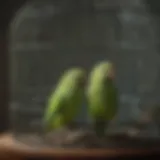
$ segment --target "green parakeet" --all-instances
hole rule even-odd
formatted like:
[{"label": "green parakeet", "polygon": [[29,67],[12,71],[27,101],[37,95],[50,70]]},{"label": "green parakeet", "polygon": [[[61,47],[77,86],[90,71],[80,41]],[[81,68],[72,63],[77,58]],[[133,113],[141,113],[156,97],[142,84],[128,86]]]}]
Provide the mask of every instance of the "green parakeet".
[{"label": "green parakeet", "polygon": [[86,74],[84,69],[80,68],[76,67],[78,68],[74,68],[70,69],[64,73],[54,91],[49,98],[46,110],[44,117],[44,122],[46,130],[49,131],[62,127],[65,125],[69,126],[73,121],[75,117],[76,117],[78,113],[84,98],[85,88]]},{"label": "green parakeet", "polygon": [[110,120],[112,120],[116,113],[118,108],[117,90],[114,83],[115,71],[114,67],[112,63],[108,61],[103,61],[105,62],[101,62],[95,65],[90,73],[88,81],[87,93],[87,97],[89,113],[93,121],[93,125],[96,133],[98,136],[103,137],[105,134],[105,130]]}]

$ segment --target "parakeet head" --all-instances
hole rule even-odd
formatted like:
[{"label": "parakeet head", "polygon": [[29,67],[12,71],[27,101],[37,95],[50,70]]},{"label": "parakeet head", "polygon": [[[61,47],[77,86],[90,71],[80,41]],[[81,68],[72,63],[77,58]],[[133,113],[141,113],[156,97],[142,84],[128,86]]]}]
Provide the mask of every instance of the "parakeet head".
[{"label": "parakeet head", "polygon": [[65,75],[68,80],[69,81],[75,85],[80,87],[84,87],[85,86],[87,77],[86,76],[86,71],[82,68],[81,68],[75,67],[77,68],[72,68],[68,70],[65,74]]},{"label": "parakeet head", "polygon": [[107,79],[108,78],[113,80],[115,77],[115,69],[113,63],[108,61],[109,62],[103,62],[100,64],[100,68],[101,66],[103,71],[102,72],[104,71],[104,73]]},{"label": "parakeet head", "polygon": [[102,62],[101,62],[95,65],[94,72],[96,75],[97,76],[104,79],[109,79],[113,80],[115,77],[115,68],[112,62],[108,61],[104,61]]}]

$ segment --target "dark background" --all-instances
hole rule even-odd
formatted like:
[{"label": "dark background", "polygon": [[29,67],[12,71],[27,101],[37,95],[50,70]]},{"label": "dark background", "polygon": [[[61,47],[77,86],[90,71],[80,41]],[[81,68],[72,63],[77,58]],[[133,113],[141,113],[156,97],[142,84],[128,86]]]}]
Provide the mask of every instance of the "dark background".
[{"label": "dark background", "polygon": [[[9,95],[8,76],[8,63],[7,44],[7,31],[8,25],[15,12],[26,0],[4,0],[0,5],[0,47],[0,132],[1,132],[5,131],[8,127],[8,103]],[[150,10],[153,14],[160,15],[160,1],[158,0],[147,0],[148,5],[150,9]]]},{"label": "dark background", "polygon": [[26,1],[22,0],[15,0],[17,1],[10,0],[6,0],[2,2],[0,6],[0,132],[2,132],[8,129],[8,101],[9,97],[8,86],[8,62],[7,45],[7,31],[10,20],[13,16],[14,12]]}]

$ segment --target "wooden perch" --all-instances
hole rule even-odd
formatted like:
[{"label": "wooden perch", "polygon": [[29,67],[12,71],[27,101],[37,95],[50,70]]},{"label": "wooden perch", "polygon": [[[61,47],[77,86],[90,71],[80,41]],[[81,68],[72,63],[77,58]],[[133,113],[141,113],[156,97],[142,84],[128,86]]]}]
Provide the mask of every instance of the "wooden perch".
[{"label": "wooden perch", "polygon": [[14,157],[55,157],[59,158],[68,157],[82,157],[80,158],[87,157],[98,157],[96,158],[105,157],[112,158],[122,156],[129,156],[140,155],[144,156],[149,155],[154,153],[158,153],[160,150],[160,148],[140,149],[125,149],[121,148],[103,149],[63,149],[43,148],[33,148],[33,147],[18,143],[17,141],[13,139],[12,135],[8,134],[4,135],[2,135],[0,139],[0,160],[2,156],[2,154],[7,157],[10,158],[14,159]]}]

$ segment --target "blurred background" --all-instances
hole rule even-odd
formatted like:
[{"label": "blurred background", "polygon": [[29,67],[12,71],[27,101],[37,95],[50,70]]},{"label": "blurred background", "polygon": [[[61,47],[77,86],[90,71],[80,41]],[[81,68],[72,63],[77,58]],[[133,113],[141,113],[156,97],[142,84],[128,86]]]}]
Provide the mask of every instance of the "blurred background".
[{"label": "blurred background", "polygon": [[[9,123],[8,119],[9,115],[8,108],[9,92],[9,88],[8,84],[9,80],[8,79],[9,75],[8,68],[9,65],[8,60],[8,28],[12,18],[15,16],[15,12],[24,4],[26,0],[5,0],[0,6],[0,13],[1,11],[0,18],[1,22],[0,29],[0,131],[4,132],[7,128],[8,130]],[[160,53],[160,1],[158,0],[146,0],[147,7],[148,11],[152,17],[152,18],[156,24],[156,31],[158,39],[156,45],[157,50],[156,52]],[[157,92],[160,90],[160,83],[156,85]],[[152,62],[154,62],[158,63],[156,59],[156,55],[155,58],[153,55],[153,59]],[[113,26],[117,27],[121,27],[121,25],[117,23]],[[115,10],[119,8],[113,7],[113,9],[110,5],[111,10]],[[118,2],[115,0],[112,5],[114,6],[115,5],[113,4]],[[160,79],[160,76],[157,78],[155,79]],[[117,36],[117,41],[119,37],[120,36]],[[70,0],[71,5],[72,1]],[[77,0],[77,4],[79,1]],[[122,0],[122,2],[123,4],[123,0]]]}]

